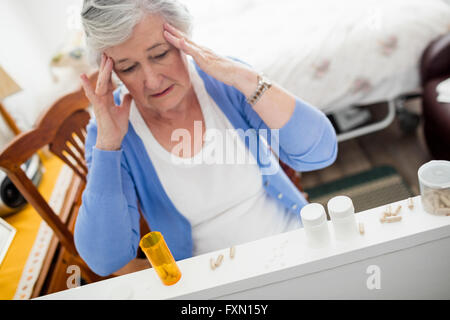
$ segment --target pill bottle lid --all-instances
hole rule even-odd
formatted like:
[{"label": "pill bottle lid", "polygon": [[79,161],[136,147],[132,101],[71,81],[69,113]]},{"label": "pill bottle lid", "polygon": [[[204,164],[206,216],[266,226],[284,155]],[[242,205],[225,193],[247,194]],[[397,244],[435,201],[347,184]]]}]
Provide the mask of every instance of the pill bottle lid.
[{"label": "pill bottle lid", "polygon": [[302,221],[304,226],[315,226],[319,225],[325,221],[327,220],[325,210],[323,206],[321,204],[317,203],[312,203],[308,204],[302,208],[300,213]]},{"label": "pill bottle lid", "polygon": [[353,214],[354,214],[354,208],[352,200],[347,196],[336,196],[329,200],[327,205],[329,214],[330,214],[331,219],[339,218],[344,218]]},{"label": "pill bottle lid", "polygon": [[432,188],[450,188],[450,161],[440,160],[433,160],[424,164],[420,167],[418,171],[418,175],[420,183]]}]

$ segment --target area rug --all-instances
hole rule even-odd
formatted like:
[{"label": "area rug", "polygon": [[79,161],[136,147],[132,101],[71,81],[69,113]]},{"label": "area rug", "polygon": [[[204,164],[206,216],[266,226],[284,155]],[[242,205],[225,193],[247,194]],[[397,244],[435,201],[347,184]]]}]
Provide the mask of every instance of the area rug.
[{"label": "area rug", "polygon": [[345,195],[351,198],[354,204],[355,212],[359,212],[386,204],[405,199],[414,195],[409,186],[395,168],[388,166],[379,166],[363,172],[349,176],[305,190],[308,193],[310,202],[321,203],[326,208],[327,203],[332,197],[340,195]]}]

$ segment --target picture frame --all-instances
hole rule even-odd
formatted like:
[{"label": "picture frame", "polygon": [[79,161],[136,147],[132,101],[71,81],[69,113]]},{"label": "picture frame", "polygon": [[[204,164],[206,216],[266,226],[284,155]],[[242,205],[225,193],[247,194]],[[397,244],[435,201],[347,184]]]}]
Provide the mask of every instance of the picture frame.
[{"label": "picture frame", "polygon": [[0,267],[6,254],[14,238],[16,233],[16,229],[5,221],[4,219],[0,218]]}]

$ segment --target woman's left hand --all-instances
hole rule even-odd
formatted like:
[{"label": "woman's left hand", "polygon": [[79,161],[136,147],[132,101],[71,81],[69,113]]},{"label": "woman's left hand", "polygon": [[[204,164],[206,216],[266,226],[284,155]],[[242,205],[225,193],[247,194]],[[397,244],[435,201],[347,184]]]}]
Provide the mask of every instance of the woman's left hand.
[{"label": "woman's left hand", "polygon": [[226,84],[231,85],[235,85],[235,79],[242,70],[250,71],[251,70],[244,65],[236,62],[232,60],[218,55],[209,49],[198,45],[189,39],[185,34],[168,23],[164,23],[164,37],[168,42],[186,54],[191,56],[202,70],[212,76],[216,79]]}]

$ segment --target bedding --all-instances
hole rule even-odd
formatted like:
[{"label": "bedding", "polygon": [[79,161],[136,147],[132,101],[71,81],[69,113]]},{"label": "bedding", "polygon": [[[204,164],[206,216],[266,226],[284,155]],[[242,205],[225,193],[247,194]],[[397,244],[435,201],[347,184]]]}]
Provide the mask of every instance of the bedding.
[{"label": "bedding", "polygon": [[340,0],[317,0],[313,1],[285,0],[270,1],[244,0],[233,1],[213,0],[183,0],[194,18],[193,41],[210,48],[220,54],[236,57],[248,63],[291,92],[319,108],[327,114],[355,105],[363,105],[390,100],[400,95],[420,91],[419,74],[419,63],[421,55],[428,43],[439,36],[450,31],[450,5],[442,0]]}]

